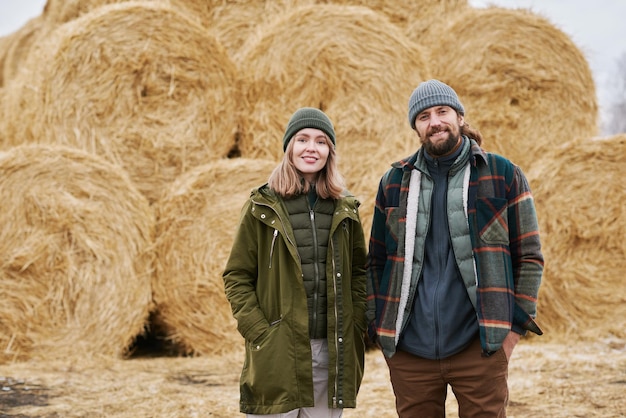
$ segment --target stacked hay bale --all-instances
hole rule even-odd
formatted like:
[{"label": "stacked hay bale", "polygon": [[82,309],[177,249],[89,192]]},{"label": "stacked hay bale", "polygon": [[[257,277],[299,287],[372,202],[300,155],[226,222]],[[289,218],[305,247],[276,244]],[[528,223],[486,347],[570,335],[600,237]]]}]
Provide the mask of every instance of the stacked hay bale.
[{"label": "stacked hay bale", "polygon": [[433,75],[454,87],[466,107],[468,121],[483,133],[485,148],[510,158],[526,170],[547,151],[574,137],[592,137],[598,134],[598,109],[594,81],[586,59],[570,38],[547,20],[534,13],[522,9],[514,10],[493,7],[485,9],[469,9],[454,20],[432,40]]},{"label": "stacked hay bale", "polygon": [[[391,163],[415,151],[420,144],[406,121],[407,98],[418,83],[434,76],[455,87],[467,109],[467,120],[483,132],[487,149],[507,156],[527,170],[537,168],[530,177],[537,201],[547,262],[538,315],[550,335],[565,335],[614,316],[601,303],[623,316],[624,292],[609,293],[588,277],[597,277],[614,288],[623,266],[623,246],[607,234],[623,235],[621,204],[604,200],[605,217],[613,222],[584,225],[569,209],[589,217],[593,209],[567,199],[579,196],[550,171],[553,166],[582,164],[558,147],[572,137],[590,138],[597,133],[597,108],[594,85],[587,61],[570,39],[546,20],[526,10],[470,9],[466,0],[419,1],[305,0],[254,1],[246,0],[156,0],[140,2],[117,0],[49,0],[43,15],[0,42],[4,103],[0,111],[0,142],[12,160],[33,158],[27,170],[46,174],[26,176],[14,207],[29,207],[22,216],[0,218],[7,247],[18,238],[26,242],[14,251],[5,250],[0,290],[10,295],[7,311],[0,311],[0,342],[7,360],[60,354],[79,343],[79,351],[121,355],[146,325],[161,332],[185,354],[209,355],[231,350],[240,339],[223,293],[222,272],[237,226],[240,208],[252,187],[262,184],[283,154],[281,140],[289,115],[302,105],[323,109],[335,123],[340,167],[352,192],[360,198],[365,233],[369,234],[378,180]],[[153,260],[157,256],[152,284],[154,323],[148,325],[144,275]],[[132,320],[111,333],[119,318],[110,310],[125,302]],[[153,241],[156,255],[147,249],[153,210],[158,212],[158,237]],[[590,158],[598,151],[592,140],[568,145]],[[126,233],[121,243],[111,243],[103,224]],[[603,141],[610,154],[618,154],[624,138]],[[55,153],[59,156],[46,172],[39,161]],[[52,320],[63,325],[56,336],[46,334]],[[619,336],[624,321],[602,327]],[[95,297],[92,288],[109,299],[107,306]],[[104,218],[95,217],[93,206],[103,207]],[[560,212],[570,213],[571,222],[562,222]],[[96,191],[86,192],[88,174]],[[16,188],[13,174],[4,189]],[[34,147],[20,145],[33,142],[53,145]],[[112,196],[107,206],[100,202],[108,192]],[[86,300],[96,301],[92,310],[87,312]],[[581,310],[580,300],[595,307]],[[593,187],[568,179],[578,187]],[[106,342],[94,338],[94,328]]]},{"label": "stacked hay bale", "polygon": [[241,48],[247,43],[261,37],[265,26],[270,25],[276,17],[291,13],[294,9],[305,6],[331,4],[345,6],[362,6],[367,7],[385,16],[395,26],[401,29],[410,24],[423,26],[415,29],[423,34],[435,27],[435,22],[441,21],[440,15],[448,17],[452,14],[459,13],[469,7],[467,0],[440,0],[435,2],[428,0],[420,0],[416,1],[404,0],[389,1],[381,0],[260,0],[256,1],[244,0],[230,0],[226,1],[218,0],[203,1],[193,0],[163,0],[182,10],[186,10],[192,18],[211,31],[226,48],[232,56],[236,56]]},{"label": "stacked hay bale", "polygon": [[240,210],[250,194],[251,189],[266,182],[276,163],[257,159],[226,159],[218,160],[185,173],[170,187],[157,204],[157,234],[156,243],[157,265],[153,288],[156,310],[155,327],[186,354],[208,355],[229,352],[243,344],[225,296],[222,275],[225,262],[230,252],[240,216]]},{"label": "stacked hay bale", "polygon": [[84,15],[99,7],[111,4],[126,2],[128,0],[47,0],[42,15],[51,25],[61,25]]},{"label": "stacked hay bale", "polygon": [[0,362],[45,358],[72,358],[95,355],[123,356],[137,336],[142,333],[151,307],[151,291],[150,282],[154,261],[151,248],[154,237],[154,214],[147,201],[134,187],[120,168],[82,151],[62,147],[40,146],[16,146],[0,156],[0,199],[3,203],[0,213],[0,292],[3,296],[0,306]]},{"label": "stacked hay bale", "polygon": [[387,16],[392,23],[402,29],[410,29],[422,34],[446,19],[467,9],[469,5],[467,0],[440,0],[436,1],[428,0],[397,0],[393,1],[383,0],[318,0],[318,3],[322,3],[366,6],[374,10]]},{"label": "stacked hay bale", "polygon": [[[0,126],[2,126],[5,119],[3,107],[1,103],[5,101],[6,91],[5,86],[11,83],[20,69],[33,44],[44,34],[45,25],[44,20],[40,15],[29,20],[20,28],[14,32],[0,38]],[[6,133],[4,129],[0,129],[0,149],[6,148]]]},{"label": "stacked hay bale", "polygon": [[4,37],[0,46],[0,87],[10,82],[14,79],[30,50],[32,45],[37,42],[43,32],[44,24],[43,17],[39,16],[29,20],[20,28],[14,32]]},{"label": "stacked hay bale", "polygon": [[193,167],[227,155],[234,144],[238,124],[237,109],[240,103],[236,69],[221,45],[202,28],[169,6],[150,2],[126,2],[101,7],[58,27],[45,42],[40,42],[29,56],[25,69],[7,89],[4,109],[7,137],[21,141],[70,145],[102,156],[124,168],[140,190],[152,201],[158,198],[161,189],[179,174]]},{"label": "stacked hay bale", "polygon": [[[316,5],[298,8],[282,16],[263,29],[261,38],[245,46],[236,61],[242,64],[240,68],[248,109],[242,116],[242,133],[239,144],[242,157],[278,160],[283,156],[282,138],[287,121],[294,110],[303,106],[317,107],[326,112],[335,125],[340,168],[346,177],[351,191],[364,201],[363,210],[373,212],[373,200],[378,180],[392,161],[409,153],[416,145],[406,122],[406,100],[417,83],[425,78],[429,72],[420,49],[411,44],[401,31],[384,16],[368,8],[356,6]],[[371,217],[368,213],[362,213],[367,226]]]},{"label": "stacked hay bale", "polygon": [[[295,109],[302,106],[318,107],[328,113],[339,131],[366,129],[375,132],[390,127],[390,119],[398,121],[397,114],[404,115],[406,104],[397,97],[408,97],[412,89],[427,71],[425,63],[421,60],[421,50],[413,47],[402,33],[381,15],[365,7],[325,5],[302,7],[284,15],[265,28],[260,39],[245,46],[236,60],[242,67],[243,89],[250,109],[243,115],[244,130],[239,145],[243,157],[277,160],[282,158],[282,137],[288,118]],[[371,135],[360,138],[359,147],[369,142],[382,143],[381,138]],[[393,145],[404,145],[403,140],[395,139]],[[360,152],[356,147],[351,147],[349,152]],[[366,115],[377,116],[367,120]],[[332,26],[333,32],[324,29]]]},{"label": "stacked hay bale", "polygon": [[589,139],[576,139],[565,143],[546,154],[529,174],[537,205],[546,263],[544,280],[540,294],[540,321],[551,334],[597,339],[611,336],[626,337],[626,295],[623,282],[623,273],[626,269],[626,208],[623,202],[626,190],[623,180],[626,170],[623,162],[626,157],[626,133],[610,137]]},{"label": "stacked hay bale", "polygon": [[210,0],[206,1],[190,0],[166,0],[182,11],[186,11],[189,15],[205,28],[222,43],[230,55],[234,57],[243,44],[252,38],[258,37],[263,26],[279,15],[286,13],[295,8],[303,5],[312,4],[315,0],[258,0],[254,1],[246,0]]}]

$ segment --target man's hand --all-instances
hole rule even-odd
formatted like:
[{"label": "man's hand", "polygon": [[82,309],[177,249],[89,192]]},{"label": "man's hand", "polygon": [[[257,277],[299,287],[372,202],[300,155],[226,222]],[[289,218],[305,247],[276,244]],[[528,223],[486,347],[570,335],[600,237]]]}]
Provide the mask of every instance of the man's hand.
[{"label": "man's hand", "polygon": [[502,349],[503,349],[508,360],[510,360],[513,350],[516,345],[519,341],[521,337],[521,335],[512,331],[510,331],[503,341],[502,345]]}]

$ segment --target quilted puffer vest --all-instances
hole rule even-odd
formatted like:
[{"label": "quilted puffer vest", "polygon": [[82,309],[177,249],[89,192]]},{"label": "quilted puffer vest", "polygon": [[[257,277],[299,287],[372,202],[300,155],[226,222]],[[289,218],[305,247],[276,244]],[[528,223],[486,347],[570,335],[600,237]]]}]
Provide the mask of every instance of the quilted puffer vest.
[{"label": "quilted puffer vest", "polygon": [[312,208],[306,195],[301,195],[290,199],[285,199],[284,203],[289,215],[296,241],[297,248],[300,258],[303,276],[303,281],[307,297],[307,304],[309,316],[309,334],[311,339],[322,338],[327,338],[327,290],[326,261],[330,230],[334,208],[334,201],[330,200],[317,199]]}]

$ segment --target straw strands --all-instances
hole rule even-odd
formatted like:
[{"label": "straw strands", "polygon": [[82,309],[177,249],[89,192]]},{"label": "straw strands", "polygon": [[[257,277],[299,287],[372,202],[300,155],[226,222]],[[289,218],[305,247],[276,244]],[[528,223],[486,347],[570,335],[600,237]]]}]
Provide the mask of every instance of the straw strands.
[{"label": "straw strands", "polygon": [[238,225],[242,206],[250,194],[251,189],[265,183],[275,166],[274,162],[257,159],[225,159],[212,162],[183,174],[157,203],[157,227],[156,250],[158,260],[153,287],[156,310],[155,324],[169,340],[187,354],[207,355],[230,352],[243,341],[236,330],[236,325],[224,293],[222,275],[225,262],[229,254]]},{"label": "straw strands", "polygon": [[544,18],[529,11],[521,9],[513,10],[492,7],[487,9],[470,9],[462,14],[435,38],[431,47],[434,76],[451,85],[457,92],[467,111],[467,120],[484,134],[484,148],[507,156],[526,170],[546,151],[563,142],[575,137],[592,137],[598,134],[598,109],[594,81],[586,59],[569,37]]},{"label": "straw strands", "polygon": [[136,336],[142,333],[151,305],[150,279],[153,269],[153,256],[150,250],[154,236],[154,215],[146,199],[138,192],[119,168],[93,155],[74,149],[41,145],[16,147],[0,156],[0,199],[3,203],[0,213],[0,321],[0,363],[30,359],[75,358],[94,355],[123,356]]},{"label": "straw strands", "polygon": [[569,333],[574,332],[593,337],[610,333],[626,337],[626,291],[624,287],[623,274],[626,269],[626,207],[623,202],[626,192],[623,179],[626,175],[626,133],[612,137],[574,140],[561,145],[543,157],[528,175],[536,201],[546,262],[546,269],[540,297],[540,321],[555,331]]},{"label": "straw strands", "polygon": [[238,123],[236,110],[240,103],[236,69],[221,45],[202,28],[169,6],[142,2],[125,2],[101,7],[56,29],[47,42],[39,43],[29,58],[29,73],[22,73],[7,94],[5,109],[6,113],[8,138],[69,145],[99,154],[126,169],[137,186],[150,200],[157,199],[163,185],[170,182],[187,169],[227,155],[234,143]]}]

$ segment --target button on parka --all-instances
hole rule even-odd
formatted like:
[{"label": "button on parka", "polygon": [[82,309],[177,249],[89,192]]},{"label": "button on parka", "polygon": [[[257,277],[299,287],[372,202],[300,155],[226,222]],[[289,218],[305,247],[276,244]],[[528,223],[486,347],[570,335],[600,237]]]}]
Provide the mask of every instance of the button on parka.
[{"label": "button on parka", "polygon": [[[245,359],[240,381],[240,412],[252,414],[273,414],[286,412],[298,408],[314,406],[311,353],[308,325],[308,310],[299,257],[288,215],[278,197],[265,185],[252,191],[250,198],[243,207],[240,223],[223,276],[226,295],[230,303],[239,331],[245,340]],[[352,195],[336,200],[330,233],[326,263],[328,305],[329,389],[329,408],[354,408],[364,369],[364,334],[366,327],[366,284],[365,271],[366,247],[358,210],[359,203]]]}]

